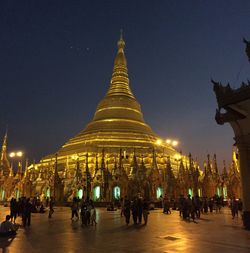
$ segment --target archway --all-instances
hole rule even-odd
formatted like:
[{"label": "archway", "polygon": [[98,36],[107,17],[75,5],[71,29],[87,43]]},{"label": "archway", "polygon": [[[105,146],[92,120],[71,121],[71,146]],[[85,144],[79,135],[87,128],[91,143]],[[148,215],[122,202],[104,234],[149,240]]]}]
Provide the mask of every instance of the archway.
[{"label": "archway", "polygon": [[45,194],[46,198],[50,198],[51,194],[49,186],[46,190]]},{"label": "archway", "polygon": [[100,200],[100,197],[101,189],[99,185],[98,185],[94,187],[93,192],[93,200],[96,201]]},{"label": "archway", "polygon": [[83,189],[78,189],[77,193],[77,197],[80,199],[84,198],[83,197]]},{"label": "archway", "polygon": [[119,186],[115,186],[113,189],[113,199],[118,200],[120,199],[121,194],[120,187]]},{"label": "archway", "polygon": [[192,199],[193,195],[193,190],[194,189],[190,188],[188,189],[188,193],[191,197]]},{"label": "archway", "polygon": [[161,187],[157,187],[156,194],[156,198],[159,199],[163,196],[163,188]]},{"label": "archway", "polygon": [[224,199],[227,199],[228,196],[227,191],[227,187],[225,185],[223,188],[223,195]]}]

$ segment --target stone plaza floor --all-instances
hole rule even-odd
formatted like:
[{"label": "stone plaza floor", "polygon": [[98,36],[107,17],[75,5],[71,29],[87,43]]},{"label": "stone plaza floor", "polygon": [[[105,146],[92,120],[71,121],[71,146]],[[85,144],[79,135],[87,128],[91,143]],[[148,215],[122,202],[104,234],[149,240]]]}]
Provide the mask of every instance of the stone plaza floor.
[{"label": "stone plaza floor", "polygon": [[[104,209],[97,209],[97,226],[82,227],[79,221],[72,222],[70,218],[71,214],[70,208],[64,207],[56,207],[52,219],[48,219],[48,214],[32,214],[32,222],[31,227],[23,229],[21,226],[15,239],[0,238],[0,252],[19,253],[75,253],[82,252],[91,253],[126,252],[137,253],[141,252],[158,253],[170,253],[174,252],[197,253],[223,252],[230,253],[250,253],[250,231],[247,231],[242,228],[242,223],[240,218],[232,219],[228,208],[224,208],[220,214],[214,213],[202,216],[196,223],[182,221],[177,211],[173,211],[171,215],[163,214],[160,209],[156,210],[150,212],[148,226],[135,226],[131,224],[127,227],[119,211],[109,212]],[[0,206],[0,219],[3,220],[5,216],[9,212],[9,208]],[[16,223],[21,223],[20,217]]]}]

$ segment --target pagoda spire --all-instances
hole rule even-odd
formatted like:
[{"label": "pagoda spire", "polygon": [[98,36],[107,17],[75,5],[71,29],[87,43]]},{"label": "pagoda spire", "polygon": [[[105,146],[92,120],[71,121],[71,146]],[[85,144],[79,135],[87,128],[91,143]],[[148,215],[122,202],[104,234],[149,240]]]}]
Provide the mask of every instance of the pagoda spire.
[{"label": "pagoda spire", "polygon": [[153,155],[152,164],[152,169],[154,170],[158,170],[157,162],[155,149],[153,147],[153,152],[152,157]]},{"label": "pagoda spire", "polygon": [[1,171],[2,169],[3,175],[7,176],[9,173],[10,169],[10,165],[9,161],[7,157],[7,128],[6,131],[3,141],[1,153],[0,166]]},{"label": "pagoda spire", "polygon": [[127,62],[124,51],[125,47],[125,42],[123,38],[123,34],[121,29],[120,39],[117,43],[118,50],[114,63],[113,71],[109,89],[107,93],[107,96],[116,95],[124,95],[132,98],[135,99],[135,98],[130,88],[129,84],[128,71],[127,66]]},{"label": "pagoda spire", "polygon": [[214,154],[214,159],[213,157],[214,165],[214,171],[217,176],[218,174],[218,170],[217,161],[216,154]]},{"label": "pagoda spire", "polygon": [[6,128],[6,133],[5,133],[2,146],[1,155],[1,162],[8,161],[7,156],[7,130]]},{"label": "pagoda spire", "polygon": [[212,171],[210,158],[210,154],[208,154],[207,157],[207,172],[210,174],[212,174]]}]

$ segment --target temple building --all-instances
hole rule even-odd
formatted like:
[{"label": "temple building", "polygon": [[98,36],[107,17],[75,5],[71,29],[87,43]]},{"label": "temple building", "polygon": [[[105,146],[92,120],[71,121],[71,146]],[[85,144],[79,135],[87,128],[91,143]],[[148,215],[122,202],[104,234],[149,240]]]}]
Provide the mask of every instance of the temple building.
[{"label": "temple building", "polygon": [[51,187],[51,179],[49,175],[53,175],[56,165],[56,170],[63,186],[56,197],[66,199],[76,195],[81,196],[89,196],[96,200],[109,200],[127,195],[131,197],[139,193],[147,198],[154,199],[164,194],[164,179],[166,170],[167,158],[169,157],[174,171],[177,173],[177,166],[179,161],[175,158],[181,156],[171,144],[161,140],[159,136],[155,134],[149,125],[145,122],[141,108],[130,87],[127,65],[127,61],[124,53],[125,43],[121,34],[115,59],[112,76],[107,93],[97,106],[93,119],[88,123],[86,127],[75,136],[68,141],[56,152],[41,159],[39,163],[29,167],[28,173],[30,177],[35,178],[33,193],[43,194],[46,196],[54,191]]},{"label": "temple building", "polygon": [[[235,146],[237,147],[239,160],[239,166],[234,160],[229,175],[233,180],[231,181],[232,185],[231,193],[235,195],[239,193],[240,188],[234,188],[241,183],[241,187],[243,200],[243,220],[245,228],[250,229],[250,184],[249,186],[250,178],[250,115],[250,82],[248,79],[247,83],[243,82],[240,88],[236,89],[232,89],[229,84],[224,86],[219,82],[212,81],[214,85],[214,90],[217,99],[218,107],[215,118],[218,124],[230,123],[231,126],[234,132]],[[246,53],[250,62],[250,41],[244,40],[246,44]],[[237,175],[240,170],[240,177]]]},{"label": "temple building", "polygon": [[120,199],[126,195],[130,198],[140,195],[149,200],[155,201],[166,195],[171,198],[178,198],[180,194],[193,196],[195,195],[211,197],[217,194],[226,198],[239,193],[239,190],[235,190],[235,185],[240,187],[237,161],[229,171],[225,167],[220,175],[215,155],[212,161],[209,155],[202,171],[190,153],[187,157],[176,150],[173,144],[170,140],[165,141],[157,135],[145,121],[139,104],[130,88],[126,58],[124,53],[125,43],[121,34],[118,44],[118,48],[114,63],[112,77],[106,94],[97,106],[93,119],[75,136],[67,141],[58,151],[42,158],[39,163],[26,164],[24,169],[22,166],[14,170],[8,160],[7,153],[7,134],[5,135],[2,147],[0,166],[0,201],[7,200],[13,197],[17,198],[21,196],[45,198],[54,197],[57,201],[68,202],[74,197],[84,198],[89,197],[96,201],[106,202]]}]

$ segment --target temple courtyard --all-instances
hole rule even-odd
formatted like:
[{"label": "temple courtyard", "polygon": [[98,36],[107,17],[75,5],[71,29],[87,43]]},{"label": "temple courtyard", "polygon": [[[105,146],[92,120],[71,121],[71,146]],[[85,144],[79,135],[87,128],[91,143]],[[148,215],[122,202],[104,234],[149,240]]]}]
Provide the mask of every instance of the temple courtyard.
[{"label": "temple courtyard", "polygon": [[[124,219],[120,217],[120,211],[109,212],[101,208],[97,210],[97,226],[82,227],[79,221],[71,222],[71,212],[70,208],[64,207],[56,207],[52,219],[48,219],[48,214],[32,214],[32,222],[31,227],[24,229],[21,226],[15,238],[0,238],[0,244],[1,252],[20,253],[24,252],[35,253],[53,253],[57,252],[69,253],[88,252],[86,253],[107,252],[146,252],[169,253],[174,252],[197,253],[201,252],[206,253],[212,252],[243,253],[250,253],[250,231],[243,230],[240,218],[232,219],[229,208],[224,208],[221,213],[214,213],[206,215],[202,215],[201,219],[196,222],[188,222],[182,221],[177,211],[172,211],[172,215],[166,215],[159,209],[150,212],[148,225],[135,226],[131,224],[127,227],[125,224]],[[0,206],[0,217],[2,221],[5,216],[9,212],[9,208]],[[17,223],[21,223],[21,219],[17,218]]]}]

